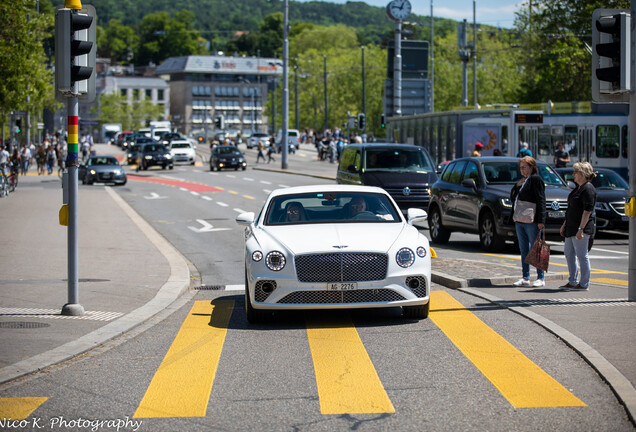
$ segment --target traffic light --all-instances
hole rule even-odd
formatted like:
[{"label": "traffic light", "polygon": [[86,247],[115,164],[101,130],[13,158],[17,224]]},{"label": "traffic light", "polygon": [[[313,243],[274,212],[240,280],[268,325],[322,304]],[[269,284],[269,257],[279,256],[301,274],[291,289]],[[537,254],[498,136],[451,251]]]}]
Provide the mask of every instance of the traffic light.
[{"label": "traffic light", "polygon": [[217,115],[214,120],[216,129],[224,129],[224,115]]},{"label": "traffic light", "polygon": [[20,119],[16,119],[15,122],[15,133],[20,133],[21,131],[22,120]]},{"label": "traffic light", "polygon": [[616,9],[597,9],[593,12],[592,25],[593,34],[592,41],[593,48],[592,65],[592,98],[598,102],[614,102],[629,101],[629,92],[632,88],[631,75],[631,49],[630,45],[631,33],[631,17],[628,11]]},{"label": "traffic light", "polygon": [[358,129],[363,130],[365,129],[366,123],[366,117],[364,113],[359,113],[357,117]]},{"label": "traffic light", "polygon": [[380,123],[381,128],[385,128],[386,127],[385,118],[385,114],[383,114],[385,113],[381,114]]},{"label": "traffic light", "polygon": [[67,8],[60,8],[56,10],[55,21],[55,78],[58,100],[68,97],[79,97],[84,101],[93,101],[95,96],[95,81],[96,23],[94,8],[88,4],[80,12]]}]

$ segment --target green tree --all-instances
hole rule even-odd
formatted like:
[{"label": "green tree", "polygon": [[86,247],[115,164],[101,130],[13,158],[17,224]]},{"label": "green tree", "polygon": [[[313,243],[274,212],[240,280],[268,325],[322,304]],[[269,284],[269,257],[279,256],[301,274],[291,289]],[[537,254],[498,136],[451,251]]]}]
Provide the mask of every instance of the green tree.
[{"label": "green tree", "polygon": [[525,103],[553,101],[591,100],[591,27],[593,10],[599,8],[607,8],[630,9],[629,0],[529,0],[521,11],[517,13],[515,28],[519,35],[521,51],[525,54],[520,56],[522,89],[519,94],[520,101]]},{"label": "green tree", "polygon": [[129,63],[139,48],[140,39],[133,27],[123,24],[119,19],[113,19],[107,23],[105,27],[98,27],[97,38],[97,42],[98,56],[106,58],[110,58],[112,62],[117,62],[125,64]]},{"label": "green tree", "polygon": [[[328,120],[329,128],[341,127],[347,120],[348,112],[354,115],[362,111],[362,80],[361,49],[355,29],[341,25],[327,27],[317,26],[306,27],[290,38],[290,57],[294,59],[295,70],[299,79],[299,124],[303,128],[323,129],[325,109],[324,102],[324,75],[323,70],[325,55],[327,60]],[[379,120],[382,109],[382,89],[386,68],[386,51],[377,46],[365,46],[365,70],[367,130],[376,134],[380,134]],[[294,98],[293,88],[290,88],[290,107],[293,107]],[[295,124],[294,111],[290,108],[290,124]],[[290,83],[296,77],[290,72]]]},{"label": "green tree", "polygon": [[44,107],[55,107],[57,104],[54,99],[52,71],[47,68],[47,58],[44,51],[45,40],[51,37],[53,28],[53,15],[49,13],[43,13],[38,16],[35,7],[35,0],[22,0],[11,2],[3,2],[0,6],[0,60],[0,112],[4,118],[12,110],[28,110],[33,112]]},{"label": "green tree", "polygon": [[176,13],[174,19],[166,12],[159,12],[146,15],[142,20],[139,26],[140,47],[136,59],[137,64],[147,64],[151,62],[158,64],[170,57],[207,54],[207,50],[201,40],[199,32],[193,29],[192,24],[195,18],[192,12],[185,10]]},{"label": "green tree", "polygon": [[98,106],[93,107],[93,114],[98,110],[97,120],[103,123],[121,123],[123,130],[135,130],[146,126],[150,120],[161,120],[164,112],[163,107],[159,105],[154,105],[146,98],[133,102],[132,104],[128,103],[127,98],[117,93],[101,94]]}]

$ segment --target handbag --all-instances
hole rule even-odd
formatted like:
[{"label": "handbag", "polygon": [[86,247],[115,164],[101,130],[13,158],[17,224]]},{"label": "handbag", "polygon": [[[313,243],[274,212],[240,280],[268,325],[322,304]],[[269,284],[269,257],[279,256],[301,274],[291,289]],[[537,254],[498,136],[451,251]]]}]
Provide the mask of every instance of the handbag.
[{"label": "handbag", "polygon": [[531,202],[527,201],[517,200],[515,206],[513,217],[513,221],[524,223],[533,223],[535,215],[536,209],[536,203]]},{"label": "handbag", "polygon": [[548,270],[550,254],[550,247],[545,241],[545,231],[543,228],[537,235],[537,237],[524,261],[524,263],[531,265],[536,268],[544,271]]}]

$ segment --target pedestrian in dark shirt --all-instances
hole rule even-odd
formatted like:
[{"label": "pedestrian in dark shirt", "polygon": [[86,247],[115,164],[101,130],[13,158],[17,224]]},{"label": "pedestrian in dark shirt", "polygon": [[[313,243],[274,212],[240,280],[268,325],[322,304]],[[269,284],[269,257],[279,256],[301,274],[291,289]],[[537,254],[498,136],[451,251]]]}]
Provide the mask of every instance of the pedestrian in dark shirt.
[{"label": "pedestrian in dark shirt", "polygon": [[[560,288],[571,291],[588,291],[591,274],[591,268],[588,253],[589,237],[594,234],[595,226],[593,214],[596,201],[596,191],[591,181],[595,176],[592,166],[587,162],[578,162],[573,165],[574,181],[577,186],[568,196],[568,207],[566,213],[566,218],[560,230],[561,236],[565,237],[564,253],[568,267],[569,275],[568,283]],[[580,280],[579,277],[579,266],[580,268]]]},{"label": "pedestrian in dark shirt", "polygon": [[557,149],[554,155],[554,164],[555,168],[565,168],[570,161],[569,153],[564,150],[564,145],[563,141],[557,141],[556,145]]}]

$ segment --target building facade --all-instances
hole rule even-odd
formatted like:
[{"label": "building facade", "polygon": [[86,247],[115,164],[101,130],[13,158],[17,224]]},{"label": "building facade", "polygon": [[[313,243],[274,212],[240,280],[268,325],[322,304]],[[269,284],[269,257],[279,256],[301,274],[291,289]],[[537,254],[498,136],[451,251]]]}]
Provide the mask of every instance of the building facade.
[{"label": "building facade", "polygon": [[189,56],[168,58],[156,69],[155,74],[168,81],[170,90],[170,119],[174,128],[186,135],[207,136],[217,132],[214,128],[214,119],[223,116],[225,131],[233,135],[240,132],[246,137],[253,132],[267,132],[268,119],[263,114],[263,108],[268,102],[268,88],[276,88],[278,80],[282,73],[282,61],[277,59],[252,57],[230,57],[215,55],[217,56]]}]

